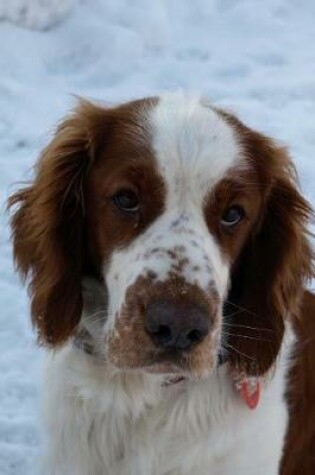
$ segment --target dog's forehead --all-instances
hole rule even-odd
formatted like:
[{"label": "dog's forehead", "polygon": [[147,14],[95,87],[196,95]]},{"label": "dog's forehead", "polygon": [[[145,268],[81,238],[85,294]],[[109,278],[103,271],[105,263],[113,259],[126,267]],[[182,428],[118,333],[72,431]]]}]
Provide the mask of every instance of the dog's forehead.
[{"label": "dog's forehead", "polygon": [[186,192],[192,191],[201,201],[205,194],[225,175],[228,170],[238,164],[240,160],[240,149],[235,132],[232,127],[220,114],[207,103],[199,97],[187,96],[180,93],[173,93],[160,97],[150,111],[149,119],[151,131],[152,148],[160,171],[170,190],[174,193],[179,192],[183,184]]}]

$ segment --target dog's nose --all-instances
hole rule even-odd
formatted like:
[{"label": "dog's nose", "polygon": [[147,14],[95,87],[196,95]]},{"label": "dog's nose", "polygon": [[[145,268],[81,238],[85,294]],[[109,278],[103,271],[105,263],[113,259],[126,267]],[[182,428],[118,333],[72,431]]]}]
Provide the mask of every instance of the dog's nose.
[{"label": "dog's nose", "polygon": [[209,332],[211,327],[211,317],[207,311],[195,304],[177,304],[166,301],[158,301],[147,306],[145,318],[145,328],[147,332],[156,345],[169,349],[186,350],[199,343],[204,339]]}]

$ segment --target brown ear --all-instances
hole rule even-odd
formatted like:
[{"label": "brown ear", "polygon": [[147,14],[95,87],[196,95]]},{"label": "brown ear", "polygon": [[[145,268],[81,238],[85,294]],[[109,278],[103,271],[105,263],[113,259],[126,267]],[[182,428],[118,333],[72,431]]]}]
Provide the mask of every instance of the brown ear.
[{"label": "brown ear", "polygon": [[29,186],[19,191],[9,199],[9,207],[16,206],[11,222],[14,253],[17,268],[24,279],[30,275],[29,291],[32,297],[31,311],[33,324],[37,326],[40,342],[52,345],[62,344],[71,334],[79,321],[82,307],[81,282],[87,257],[84,253],[86,248],[84,244],[84,200],[86,176],[93,162],[99,135],[105,136],[106,120],[107,115],[104,109],[82,101],[73,114],[60,125],[52,141],[43,152],[38,163],[34,182]]},{"label": "brown ear", "polygon": [[299,315],[299,309],[303,288],[308,280],[314,276],[314,256],[310,244],[307,226],[312,215],[311,207],[297,189],[295,169],[285,150],[276,146],[270,139],[247,129],[243,135],[243,145],[248,159],[257,172],[258,183],[262,191],[264,203],[260,221],[251,235],[235,268],[226,313],[231,316],[228,322],[234,326],[228,328],[232,334],[229,344],[235,349],[231,351],[231,359],[235,365],[240,365],[250,373],[263,373],[268,370],[277,357],[284,333],[284,323],[286,318]]}]

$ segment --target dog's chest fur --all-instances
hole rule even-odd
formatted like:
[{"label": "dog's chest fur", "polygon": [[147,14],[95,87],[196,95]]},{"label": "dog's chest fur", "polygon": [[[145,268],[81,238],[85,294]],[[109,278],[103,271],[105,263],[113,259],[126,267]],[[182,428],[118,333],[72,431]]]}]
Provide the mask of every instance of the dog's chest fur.
[{"label": "dog's chest fur", "polygon": [[288,346],[282,351],[274,375],[264,386],[260,405],[253,411],[249,410],[241,399],[233,386],[228,370],[225,365],[204,382],[182,382],[164,387],[158,376],[128,374],[106,375],[103,367],[87,354],[70,345],[53,355],[49,362],[46,373],[45,417],[49,430],[49,460],[45,460],[45,467],[52,467],[48,475],[148,475],[256,475],[277,475],[287,423],[287,410],[283,395],[285,388],[285,377]]}]

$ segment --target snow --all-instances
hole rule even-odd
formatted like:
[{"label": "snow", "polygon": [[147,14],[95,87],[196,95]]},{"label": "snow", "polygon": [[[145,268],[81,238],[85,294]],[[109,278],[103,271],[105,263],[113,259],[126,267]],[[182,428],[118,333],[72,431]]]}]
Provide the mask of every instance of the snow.
[{"label": "snow", "polygon": [[40,30],[48,29],[56,25],[60,21],[64,19],[65,15],[69,13],[74,5],[75,0],[0,0],[0,19],[5,20],[9,20],[19,25]]},{"label": "snow", "polygon": [[[180,88],[205,94],[218,104],[234,111],[246,122],[289,145],[299,171],[304,193],[315,204],[315,80],[315,2],[310,0],[206,0],[80,0],[62,21],[48,31],[25,30],[11,22],[0,22],[0,203],[1,209],[0,264],[0,474],[5,475],[34,475],[40,442],[38,418],[39,410],[39,384],[43,353],[35,345],[35,337],[30,328],[27,296],[13,271],[7,217],[4,212],[5,202],[9,194],[18,187],[17,183],[33,176],[31,168],[41,148],[48,140],[56,122],[74,103],[73,94],[114,102]],[[0,8],[7,4],[9,0],[0,0]],[[33,11],[30,18],[42,15]]]}]

